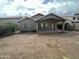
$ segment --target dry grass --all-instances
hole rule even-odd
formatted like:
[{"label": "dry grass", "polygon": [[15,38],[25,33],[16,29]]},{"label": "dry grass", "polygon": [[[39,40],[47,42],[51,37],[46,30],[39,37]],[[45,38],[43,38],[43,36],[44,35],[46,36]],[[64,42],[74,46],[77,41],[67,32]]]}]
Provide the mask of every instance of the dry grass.
[{"label": "dry grass", "polygon": [[50,34],[39,34],[33,33],[17,34],[10,36],[2,38],[0,38],[0,59],[79,59],[79,32],[69,32],[67,33]]}]

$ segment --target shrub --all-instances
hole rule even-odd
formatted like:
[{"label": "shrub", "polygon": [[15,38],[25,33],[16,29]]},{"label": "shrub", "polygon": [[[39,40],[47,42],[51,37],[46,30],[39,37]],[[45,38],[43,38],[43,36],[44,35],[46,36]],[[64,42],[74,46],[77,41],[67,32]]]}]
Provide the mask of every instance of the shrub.
[{"label": "shrub", "polygon": [[66,23],[65,26],[65,30],[70,31],[74,30],[73,29],[73,27],[70,23]]},{"label": "shrub", "polygon": [[0,36],[2,34],[3,30],[3,25],[1,25],[0,28]]},{"label": "shrub", "polygon": [[[68,23],[67,24],[66,22],[65,27],[64,29],[68,31],[72,31],[73,29],[73,28],[72,24]],[[60,29],[61,30],[63,25],[62,22],[59,22],[57,25],[58,29]]]},{"label": "shrub", "polygon": [[59,22],[57,25],[58,29],[62,30],[60,29],[62,29],[62,24],[63,26],[62,22]]},{"label": "shrub", "polygon": [[10,34],[15,32],[17,27],[18,26],[14,23],[7,23],[5,24],[0,26],[0,35]]}]

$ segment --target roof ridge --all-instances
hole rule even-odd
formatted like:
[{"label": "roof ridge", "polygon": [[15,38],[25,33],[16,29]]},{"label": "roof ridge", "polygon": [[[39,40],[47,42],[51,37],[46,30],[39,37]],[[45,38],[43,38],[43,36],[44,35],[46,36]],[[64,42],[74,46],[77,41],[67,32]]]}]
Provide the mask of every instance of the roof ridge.
[{"label": "roof ridge", "polygon": [[43,14],[39,13],[36,14],[30,17],[32,18],[38,15],[40,15],[45,16]]}]

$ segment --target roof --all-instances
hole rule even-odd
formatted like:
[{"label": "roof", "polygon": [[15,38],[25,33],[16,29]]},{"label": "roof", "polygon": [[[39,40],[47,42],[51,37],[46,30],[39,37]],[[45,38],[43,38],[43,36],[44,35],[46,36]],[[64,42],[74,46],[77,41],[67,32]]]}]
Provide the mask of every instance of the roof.
[{"label": "roof", "polygon": [[[24,18],[22,18],[22,20],[19,21],[18,23],[26,19],[32,19],[32,20],[35,20],[45,15],[39,13],[33,16],[30,18],[30,17],[24,17]],[[39,16],[38,18],[37,16]],[[37,17],[37,18],[36,17]]]},{"label": "roof", "polygon": [[74,15],[79,15],[79,13],[75,13]]},{"label": "roof", "polygon": [[79,20],[71,20],[71,22],[74,22],[79,23]]},{"label": "roof", "polygon": [[60,16],[63,17],[75,17],[73,16]]},{"label": "roof", "polygon": [[49,16],[52,16],[52,18],[63,21],[65,21],[65,19],[59,16],[52,13],[49,14],[40,18],[35,21],[37,21],[46,20],[42,18],[45,18]]},{"label": "roof", "polygon": [[[31,17],[31,18],[35,20],[39,18],[45,16],[43,14],[39,13],[35,15]],[[38,17],[37,18],[37,16],[38,16]]]},{"label": "roof", "polygon": [[[27,17],[23,19],[18,22],[19,23],[27,19],[31,19],[31,18]],[[34,19],[32,19],[32,20],[33,20]]]}]

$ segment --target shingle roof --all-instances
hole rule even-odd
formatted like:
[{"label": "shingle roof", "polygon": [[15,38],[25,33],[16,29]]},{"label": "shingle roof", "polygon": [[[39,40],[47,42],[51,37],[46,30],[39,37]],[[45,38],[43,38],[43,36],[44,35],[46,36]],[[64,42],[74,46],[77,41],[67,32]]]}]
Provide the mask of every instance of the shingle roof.
[{"label": "shingle roof", "polygon": [[[31,17],[25,17],[24,19],[22,18],[23,19],[18,22],[18,23],[22,21],[26,19],[30,19],[35,20],[45,15],[39,13],[35,15],[30,18]],[[36,18],[36,16],[37,16],[40,15],[40,17]]]},{"label": "shingle roof", "polygon": [[[41,17],[45,16],[44,15],[40,13],[39,13],[35,15],[31,17],[31,18],[35,20],[40,18]],[[37,17],[38,16],[40,17]]]},{"label": "shingle roof", "polygon": [[59,16],[52,13],[49,14],[38,19],[35,21],[45,20],[43,18],[47,17],[48,16],[53,16],[53,18],[60,20],[65,21],[65,19]]},{"label": "shingle roof", "polygon": [[[19,24],[22,20],[23,21],[27,19],[31,19],[32,18],[27,17],[23,19],[18,22]],[[34,19],[32,19],[32,20],[33,20]]]},{"label": "shingle roof", "polygon": [[[32,18],[27,17],[19,21],[18,23],[26,19],[30,19],[36,21],[44,20],[42,19],[44,18],[51,15],[55,17],[53,18],[60,19],[63,21],[65,21],[65,19],[59,16],[52,13],[49,14],[45,16],[42,14],[39,13],[35,15],[31,17]],[[39,16],[37,15],[41,15],[41,16],[35,19],[34,17]]]},{"label": "shingle roof", "polygon": [[79,13],[75,13],[74,15],[79,15]]}]

